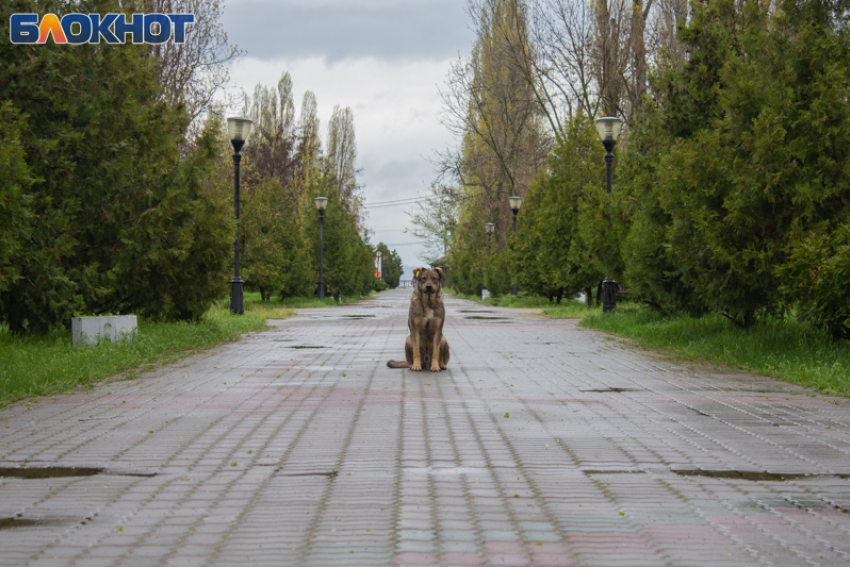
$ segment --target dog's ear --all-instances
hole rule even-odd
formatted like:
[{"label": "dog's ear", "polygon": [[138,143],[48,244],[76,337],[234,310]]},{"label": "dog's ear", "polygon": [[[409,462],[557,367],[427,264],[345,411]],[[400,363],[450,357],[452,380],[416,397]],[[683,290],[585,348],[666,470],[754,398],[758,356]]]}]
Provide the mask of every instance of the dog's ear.
[{"label": "dog's ear", "polygon": [[445,275],[442,268],[438,267],[436,267],[435,269],[439,274],[441,283],[445,281]]},{"label": "dog's ear", "polygon": [[417,280],[418,282],[419,274],[425,269],[424,267],[420,267],[413,270],[413,280],[414,284]]}]

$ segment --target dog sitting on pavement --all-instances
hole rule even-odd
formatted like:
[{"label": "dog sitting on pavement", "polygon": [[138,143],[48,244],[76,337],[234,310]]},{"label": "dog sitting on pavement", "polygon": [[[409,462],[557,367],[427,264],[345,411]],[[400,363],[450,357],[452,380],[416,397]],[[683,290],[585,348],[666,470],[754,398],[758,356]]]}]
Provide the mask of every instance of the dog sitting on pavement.
[{"label": "dog sitting on pavement", "polygon": [[449,346],[442,333],[445,317],[441,286],[445,278],[442,268],[429,269],[422,267],[414,270],[414,290],[410,303],[408,323],[410,333],[405,342],[405,352],[406,362],[388,361],[387,366],[391,368],[409,368],[417,372],[427,368],[434,372],[446,369],[449,359]]}]

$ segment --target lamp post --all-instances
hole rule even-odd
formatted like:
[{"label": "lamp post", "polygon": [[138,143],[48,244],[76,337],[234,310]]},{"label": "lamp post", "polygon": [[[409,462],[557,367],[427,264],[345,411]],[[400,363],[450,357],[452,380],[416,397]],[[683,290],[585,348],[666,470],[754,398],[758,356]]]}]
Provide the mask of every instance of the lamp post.
[{"label": "lamp post", "polygon": [[[513,233],[516,234],[517,224],[517,215],[523,203],[523,198],[518,196],[510,196],[509,199],[510,207],[513,213]],[[514,297],[518,294],[516,285],[512,285],[511,293]]]},{"label": "lamp post", "polygon": [[382,253],[381,251],[377,251],[377,271],[376,276],[377,278],[381,278],[382,274]]},{"label": "lamp post", "polygon": [[[489,262],[489,258],[491,254],[491,243],[492,237],[494,230],[495,225],[491,222],[487,222],[485,225],[485,229],[488,236],[488,256],[487,262]],[[490,297],[489,290],[488,292],[486,286],[482,284],[482,300],[487,297]],[[485,268],[485,272],[487,271]]]},{"label": "lamp post", "polygon": [[234,276],[231,281],[231,314],[244,314],[243,287],[243,282],[240,276],[240,264],[239,260],[240,240],[239,210],[240,194],[240,164],[242,156],[240,152],[251,130],[252,120],[244,117],[227,117],[228,134],[234,150],[233,159],[235,169],[234,186],[234,201],[236,225],[236,236],[234,246]]},{"label": "lamp post", "polygon": [[[607,171],[607,192],[610,196],[612,189],[612,166],[614,157],[612,151],[618,139],[622,126],[623,120],[617,117],[603,117],[596,120],[597,130],[606,152],[605,159]],[[616,308],[616,294],[617,282],[607,277],[603,282],[603,312],[608,312]]]},{"label": "lamp post", "polygon": [[327,206],[328,198],[319,196],[321,197],[315,197],[314,202],[319,214],[319,236],[320,244],[319,267],[318,299],[325,299],[325,285],[323,279],[323,234],[324,212]]}]

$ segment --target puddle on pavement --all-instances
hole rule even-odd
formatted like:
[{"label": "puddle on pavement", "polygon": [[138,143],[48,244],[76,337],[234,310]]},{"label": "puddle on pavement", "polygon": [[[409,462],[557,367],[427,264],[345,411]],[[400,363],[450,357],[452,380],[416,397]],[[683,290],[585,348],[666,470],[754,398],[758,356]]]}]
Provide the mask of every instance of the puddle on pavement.
[{"label": "puddle on pavement", "polygon": [[101,473],[104,469],[100,468],[86,467],[39,467],[27,468],[17,467],[13,468],[9,467],[4,467],[0,469],[0,477],[5,477],[25,479],[38,479],[55,478],[74,477],[91,476]]},{"label": "puddle on pavement", "polygon": [[151,477],[156,476],[156,473],[140,473],[111,471],[103,468],[89,467],[0,467],[0,478],[38,479],[62,478],[91,476],[101,474],[120,476],[143,477]]},{"label": "puddle on pavement", "polygon": [[372,318],[377,317],[374,315],[364,315],[366,314],[360,315],[355,315],[357,314],[353,315],[342,315],[342,317],[351,318]]},{"label": "puddle on pavement", "polygon": [[494,311],[480,310],[459,310],[459,313],[494,313]]},{"label": "puddle on pavement", "polygon": [[615,393],[634,392],[639,390],[627,388],[602,388],[600,389],[580,390],[581,392],[588,393]]},{"label": "puddle on pavement", "polygon": [[698,476],[711,478],[756,481],[784,481],[818,477],[822,475],[808,473],[774,473],[755,471],[715,470],[696,470],[673,470],[672,472],[682,476]]},{"label": "puddle on pavement", "polygon": [[510,318],[505,317],[501,317],[479,316],[468,316],[464,318],[466,319],[483,320],[505,320]]},{"label": "puddle on pavement", "polygon": [[588,475],[597,474],[645,474],[645,472],[640,470],[616,469],[617,470],[595,469],[586,469],[581,472]]},{"label": "puddle on pavement", "polygon": [[0,530],[11,529],[31,528],[36,527],[47,527],[63,525],[68,522],[57,520],[37,520],[17,518],[0,518]]},{"label": "puddle on pavement", "polygon": [[322,349],[327,348],[329,347],[321,346],[302,345],[298,345],[296,346],[287,347],[287,348],[298,349]]},{"label": "puddle on pavement", "polygon": [[316,472],[294,473],[284,473],[279,476],[294,477],[324,476],[332,479],[338,476],[339,472],[335,470],[328,472]]}]

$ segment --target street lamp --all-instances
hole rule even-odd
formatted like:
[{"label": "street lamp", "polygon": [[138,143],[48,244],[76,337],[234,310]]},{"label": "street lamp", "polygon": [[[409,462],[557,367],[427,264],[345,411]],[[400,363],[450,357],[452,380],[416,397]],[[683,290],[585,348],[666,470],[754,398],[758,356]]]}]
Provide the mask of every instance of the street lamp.
[{"label": "street lamp", "polygon": [[[510,207],[513,213],[513,233],[516,234],[517,224],[517,215],[523,203],[523,198],[519,196],[510,196],[509,201]],[[516,285],[512,285],[511,292],[512,296],[517,296],[518,292],[517,291]]]},{"label": "street lamp", "polygon": [[325,285],[323,279],[323,234],[324,212],[327,206],[328,198],[319,196],[314,199],[314,203],[319,214],[319,218],[320,230],[319,228],[320,245],[318,298],[321,299],[325,299]]},{"label": "street lamp", "polygon": [[612,166],[614,157],[612,152],[621,131],[623,120],[616,117],[603,117],[596,120],[597,130],[604,147],[606,150],[605,160],[607,168],[607,191],[610,195],[612,184]]},{"label": "street lamp", "polygon": [[[485,229],[488,236],[488,262],[491,252],[491,241],[495,226],[493,222],[486,222],[485,225]],[[490,297],[486,287],[482,283],[482,300],[486,297]],[[485,291],[487,292],[486,296],[485,295]]]},{"label": "street lamp", "polygon": [[251,130],[252,120],[244,117],[227,117],[228,134],[234,150],[233,159],[235,169],[234,190],[234,200],[236,224],[236,237],[234,245],[234,276],[231,281],[231,313],[236,314],[244,314],[243,289],[243,282],[240,276],[239,250],[240,246],[239,206],[240,198],[239,193],[240,185],[240,162],[242,156],[240,152]]},{"label": "street lamp", "polygon": [[[623,120],[617,117],[603,117],[596,120],[596,124],[599,135],[604,147],[606,150],[605,159],[607,171],[607,192],[610,196],[612,189],[612,166],[614,157],[612,151],[618,139],[622,126]],[[603,282],[603,312],[608,312],[616,308],[616,292],[617,282],[607,277]]]},{"label": "street lamp", "polygon": [[381,251],[377,251],[377,271],[376,276],[377,278],[381,278],[382,265],[382,253]]}]

